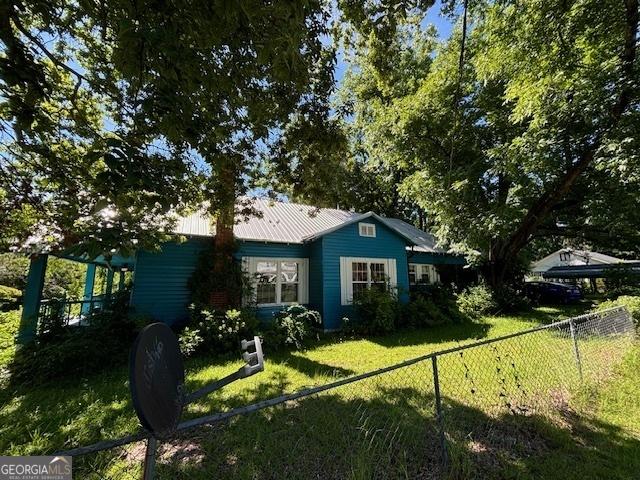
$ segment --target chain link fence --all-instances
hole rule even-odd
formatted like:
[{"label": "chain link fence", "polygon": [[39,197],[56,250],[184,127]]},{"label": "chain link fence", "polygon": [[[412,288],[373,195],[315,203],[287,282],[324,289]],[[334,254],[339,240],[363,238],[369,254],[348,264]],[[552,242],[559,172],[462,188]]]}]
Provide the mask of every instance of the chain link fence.
[{"label": "chain link fence", "polygon": [[[159,440],[153,479],[239,478],[337,479],[348,478],[441,478],[447,474],[482,477],[482,468],[492,469],[504,456],[535,455],[541,450],[539,430],[565,422],[570,393],[584,381],[597,382],[607,378],[634,341],[635,331],[631,317],[624,308],[614,308],[498,338],[490,339],[427,355],[386,368],[224,412],[183,422],[173,437]],[[136,436],[61,453],[73,454],[75,478],[102,479],[140,479],[143,475],[147,441],[144,433]]]}]

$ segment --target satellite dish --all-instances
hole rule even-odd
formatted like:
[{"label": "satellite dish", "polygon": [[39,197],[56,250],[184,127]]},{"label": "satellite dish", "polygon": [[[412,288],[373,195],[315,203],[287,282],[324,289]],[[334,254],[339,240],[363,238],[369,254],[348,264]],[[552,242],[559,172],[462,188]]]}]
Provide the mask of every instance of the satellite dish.
[{"label": "satellite dish", "polygon": [[130,356],[130,387],[133,405],[142,426],[157,437],[161,438],[169,435],[175,431],[181,416],[184,404],[184,367],[177,337],[165,323],[154,323],[147,326],[140,332],[133,345]]}]

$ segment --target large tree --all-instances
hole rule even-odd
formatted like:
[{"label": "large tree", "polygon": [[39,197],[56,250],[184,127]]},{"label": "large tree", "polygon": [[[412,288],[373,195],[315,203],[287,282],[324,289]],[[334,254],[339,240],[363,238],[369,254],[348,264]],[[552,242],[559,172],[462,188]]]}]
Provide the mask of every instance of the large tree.
[{"label": "large tree", "polygon": [[[399,190],[416,201],[427,211],[442,239],[481,253],[487,280],[497,286],[509,279],[524,248],[539,235],[568,235],[578,229],[583,236],[591,236],[623,223],[626,212],[636,219],[639,203],[634,187],[639,167],[633,147],[640,132],[638,113],[638,4],[637,0],[579,1],[460,2],[460,17],[452,38],[440,47],[419,75],[409,71],[415,87],[408,91],[393,92],[384,103],[375,102],[380,93],[364,88],[352,90],[358,136],[364,138],[369,157],[407,172]],[[371,85],[371,74],[363,74],[362,60],[366,55],[356,55],[359,85]],[[398,57],[392,48],[390,58]],[[365,42],[363,52],[371,48]]]},{"label": "large tree", "polygon": [[43,237],[55,248],[77,245],[80,251],[100,252],[139,246],[142,238],[151,246],[161,239],[154,233],[169,230],[172,212],[204,200],[217,220],[217,244],[231,242],[235,201],[244,190],[247,173],[259,157],[259,149],[286,123],[293,112],[322,102],[331,84],[333,60],[331,51],[322,41],[328,27],[328,6],[322,1],[176,2],[119,1],[109,2],[24,2],[16,0],[2,3],[0,30],[3,46],[0,76],[4,101],[1,109],[3,142],[0,195],[3,210],[10,215],[3,215],[3,237],[10,241],[20,238],[20,227],[39,225]]}]

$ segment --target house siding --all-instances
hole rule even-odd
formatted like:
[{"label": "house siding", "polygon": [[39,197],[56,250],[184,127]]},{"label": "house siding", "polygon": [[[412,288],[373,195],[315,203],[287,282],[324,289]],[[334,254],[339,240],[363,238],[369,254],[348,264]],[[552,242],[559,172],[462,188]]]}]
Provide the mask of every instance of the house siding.
[{"label": "house siding", "polygon": [[373,219],[367,219],[367,223],[376,223],[376,237],[364,237],[359,235],[358,222],[348,225],[341,229],[321,237],[317,242],[322,242],[322,284],[324,328],[328,330],[334,330],[341,328],[341,318],[353,315],[353,307],[341,305],[340,257],[394,258],[396,260],[398,289],[402,301],[406,301],[409,288],[408,281],[408,266],[405,240],[386,226]]},{"label": "house siding", "polygon": [[136,313],[150,316],[155,320],[164,322],[170,325],[186,320],[188,316],[188,306],[191,301],[191,293],[188,287],[188,282],[198,262],[200,254],[211,239],[191,239],[183,243],[166,243],[161,246],[161,251],[156,253],[141,251],[137,253],[134,274],[134,283],[131,300],[131,304]]}]

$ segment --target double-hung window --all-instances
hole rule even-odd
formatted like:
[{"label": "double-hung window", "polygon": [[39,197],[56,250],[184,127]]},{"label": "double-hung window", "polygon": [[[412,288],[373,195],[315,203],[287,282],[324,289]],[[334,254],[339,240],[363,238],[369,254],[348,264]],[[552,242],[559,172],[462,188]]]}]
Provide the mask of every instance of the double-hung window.
[{"label": "double-hung window", "polygon": [[416,264],[410,263],[408,267],[409,269],[409,281],[410,285],[421,284],[430,284],[439,282],[439,275],[434,265],[430,265]]},{"label": "double-hung window", "polygon": [[254,257],[244,257],[243,261],[245,269],[254,280],[254,295],[257,306],[264,306],[283,305],[308,302],[307,285],[308,260],[296,258],[292,259],[262,258]]},{"label": "double-hung window", "polygon": [[341,302],[343,306],[352,303],[354,296],[356,296],[365,289],[373,288],[384,290],[389,286],[394,289],[397,284],[396,262],[395,259],[384,259],[341,257],[340,262],[341,292]]}]

